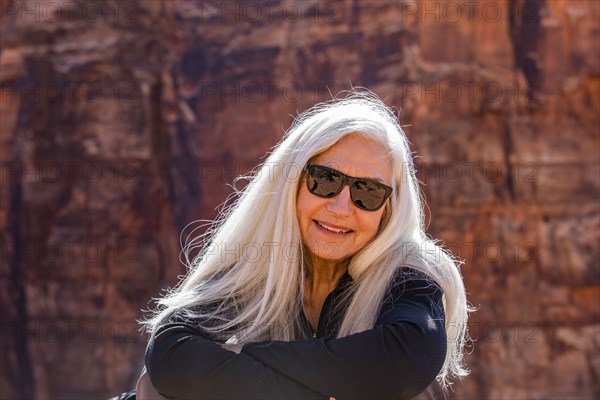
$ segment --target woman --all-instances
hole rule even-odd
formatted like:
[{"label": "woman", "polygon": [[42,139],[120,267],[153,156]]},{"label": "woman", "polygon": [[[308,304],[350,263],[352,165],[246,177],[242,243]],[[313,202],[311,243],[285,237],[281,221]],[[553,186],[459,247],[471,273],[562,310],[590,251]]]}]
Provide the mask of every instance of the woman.
[{"label": "woman", "polygon": [[424,233],[423,214],[411,155],[406,138],[392,112],[374,94],[352,91],[345,99],[319,104],[300,116],[241,193],[239,199],[223,213],[206,234],[192,242],[193,247],[202,242],[201,252],[191,263],[189,272],[176,288],[159,301],[159,308],[145,324],[151,336],[146,355],[147,376],[142,377],[140,387],[151,383],[159,394],[168,398],[305,398],[408,399],[420,393],[435,379],[446,389],[452,378],[468,375],[462,364],[468,309],[463,283],[455,261]]}]

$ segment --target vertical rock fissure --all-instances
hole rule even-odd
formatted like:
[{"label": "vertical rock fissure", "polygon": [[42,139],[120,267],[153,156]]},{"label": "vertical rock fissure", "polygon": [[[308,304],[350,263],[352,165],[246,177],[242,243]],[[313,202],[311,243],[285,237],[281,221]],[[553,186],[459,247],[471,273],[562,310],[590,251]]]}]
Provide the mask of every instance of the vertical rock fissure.
[{"label": "vertical rock fissure", "polygon": [[15,378],[17,392],[21,398],[33,398],[35,390],[31,358],[27,342],[28,320],[25,284],[21,263],[24,252],[22,246],[21,230],[23,195],[21,182],[23,178],[22,172],[19,168],[15,174],[11,174],[9,184],[11,196],[10,207],[8,214],[9,218],[9,229],[14,245],[14,252],[9,262],[10,268],[10,277],[14,292],[13,296],[15,309],[14,321],[15,325],[14,349],[4,349],[14,352],[17,364],[16,379]]},{"label": "vertical rock fissure", "polygon": [[[189,223],[185,208],[183,204],[187,201],[197,201],[201,193],[200,183],[201,179],[196,171],[195,158],[191,149],[192,145],[191,141],[190,126],[183,121],[177,121],[174,141],[176,150],[170,154],[170,160],[177,156],[177,162],[173,162],[173,167],[170,171],[174,178],[170,180],[170,191],[172,208],[172,212],[178,232],[182,232]],[[178,182],[180,187],[175,186]]]},{"label": "vertical rock fissure", "polygon": [[[153,149],[153,154],[155,154],[157,173],[161,181],[160,188],[161,191],[166,190],[168,198],[168,202],[171,206],[171,213],[174,200],[174,191],[171,183],[173,180],[170,175],[171,170],[170,165],[171,144],[163,126],[162,112],[163,102],[163,96],[162,92],[163,88],[162,73],[160,69],[160,65],[157,65],[156,80],[151,88],[150,100],[151,104],[151,114],[150,118],[151,124],[151,133]],[[159,254],[159,282],[163,280],[166,274],[166,261],[160,240],[157,244],[157,251]],[[164,202],[159,202],[159,212],[162,216],[162,209],[165,205]],[[158,46],[160,50],[163,50]]]},{"label": "vertical rock fissure", "polygon": [[510,113],[512,113],[512,110],[508,110],[509,115],[504,125],[503,136],[503,148],[504,166],[507,173],[503,175],[506,176],[505,186],[506,186],[509,196],[511,202],[514,203],[516,199],[515,189],[514,184],[514,180],[513,167],[511,161],[512,155],[514,150],[513,147],[513,143],[511,133],[511,123],[510,125],[511,118]]},{"label": "vertical rock fissure", "polygon": [[510,0],[509,5],[509,30],[515,61],[515,70],[520,70],[523,74],[527,82],[527,96],[530,101],[535,98],[536,92],[540,90],[542,80],[538,54],[538,43],[542,33],[540,21],[541,17],[540,12],[544,6],[545,0]]},{"label": "vertical rock fissure", "polygon": [[[514,57],[515,87],[519,86],[518,72],[522,72],[527,84],[526,91],[527,105],[536,105],[536,94],[540,89],[542,80],[538,54],[538,43],[542,34],[540,22],[540,12],[545,5],[545,0],[509,0],[509,11],[508,26]],[[511,126],[510,121],[517,111],[511,102],[507,110],[508,115],[503,132],[503,149],[506,174],[505,184],[509,194],[511,202],[515,201],[514,173],[511,159],[514,149],[511,133]]]}]

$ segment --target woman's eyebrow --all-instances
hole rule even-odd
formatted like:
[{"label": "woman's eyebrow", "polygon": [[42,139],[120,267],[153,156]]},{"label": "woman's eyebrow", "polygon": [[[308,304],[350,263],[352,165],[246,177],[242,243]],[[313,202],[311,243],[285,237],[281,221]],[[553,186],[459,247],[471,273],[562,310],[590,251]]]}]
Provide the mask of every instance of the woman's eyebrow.
[{"label": "woman's eyebrow", "polygon": [[[353,178],[362,179],[367,179],[379,182],[379,183],[386,184],[384,180],[383,179],[378,177],[360,176],[356,177],[351,175],[346,174],[344,174]],[[315,162],[314,165],[319,165],[332,169],[341,173],[344,173],[341,171],[337,168],[337,164],[333,163],[323,163]]]},{"label": "woman's eyebrow", "polygon": [[379,182],[379,183],[386,184],[383,179],[376,177],[371,177],[363,176],[361,177],[356,177],[354,178],[361,179],[366,179]]},{"label": "woman's eyebrow", "polygon": [[357,177],[355,178],[362,179],[367,179],[379,182],[380,183],[385,184],[384,180],[382,178],[376,177],[372,177],[365,176],[361,177]]}]

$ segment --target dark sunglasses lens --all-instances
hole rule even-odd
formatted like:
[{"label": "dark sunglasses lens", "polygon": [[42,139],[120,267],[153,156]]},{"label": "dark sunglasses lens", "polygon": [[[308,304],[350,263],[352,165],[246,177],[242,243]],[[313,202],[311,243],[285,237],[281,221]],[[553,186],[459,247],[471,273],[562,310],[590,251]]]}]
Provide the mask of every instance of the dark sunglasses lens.
[{"label": "dark sunglasses lens", "polygon": [[314,194],[323,197],[333,197],[339,192],[344,180],[343,176],[335,171],[317,166],[311,166],[309,169],[307,183],[309,191]]},{"label": "dark sunglasses lens", "polygon": [[360,208],[371,211],[380,208],[386,198],[386,191],[385,187],[374,182],[361,180],[356,180],[353,184],[351,190],[351,197],[354,203]]}]

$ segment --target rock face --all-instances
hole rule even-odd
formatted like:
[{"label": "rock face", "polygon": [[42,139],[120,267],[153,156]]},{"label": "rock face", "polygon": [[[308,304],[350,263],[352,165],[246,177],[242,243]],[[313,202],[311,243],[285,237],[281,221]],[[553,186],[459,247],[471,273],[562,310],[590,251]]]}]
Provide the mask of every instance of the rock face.
[{"label": "rock face", "polygon": [[1,1],[0,202],[1,255],[0,280],[0,398],[104,398],[132,387],[140,370],[145,342],[135,321],[152,298],[186,271],[179,261],[179,234],[191,220],[215,218],[215,209],[231,192],[229,185],[237,175],[250,171],[280,138],[296,113],[350,85],[367,87],[396,107],[416,154],[418,171],[428,206],[428,232],[465,261],[462,270],[471,303],[479,309],[470,317],[473,343],[465,360],[473,374],[453,387],[455,398],[597,398],[600,394],[600,248],[600,36],[600,5],[593,1],[542,1],[522,0],[466,2],[411,1],[285,2],[115,1]]}]

